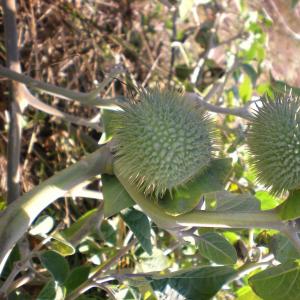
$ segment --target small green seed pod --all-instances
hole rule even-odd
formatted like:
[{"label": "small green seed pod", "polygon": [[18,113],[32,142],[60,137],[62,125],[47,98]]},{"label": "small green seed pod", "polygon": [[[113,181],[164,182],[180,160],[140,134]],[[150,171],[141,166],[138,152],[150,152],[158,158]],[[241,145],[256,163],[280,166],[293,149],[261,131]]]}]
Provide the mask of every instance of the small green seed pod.
[{"label": "small green seed pod", "polygon": [[118,114],[115,123],[116,127],[114,137],[116,144],[116,161],[123,173],[143,191],[147,194],[154,194],[158,197],[162,195],[167,191],[183,184],[207,167],[211,160],[213,143],[211,122],[205,113],[181,95],[173,91],[162,91],[155,89],[140,92],[138,103],[132,103],[123,107],[123,111]]},{"label": "small green seed pod", "polygon": [[300,188],[300,111],[300,100],[296,97],[292,95],[276,95],[274,102],[266,97],[262,101],[262,106],[257,109],[252,118],[248,135],[248,143],[250,151],[252,155],[252,161],[257,173],[258,180],[268,188],[275,194],[280,194],[283,192]]}]

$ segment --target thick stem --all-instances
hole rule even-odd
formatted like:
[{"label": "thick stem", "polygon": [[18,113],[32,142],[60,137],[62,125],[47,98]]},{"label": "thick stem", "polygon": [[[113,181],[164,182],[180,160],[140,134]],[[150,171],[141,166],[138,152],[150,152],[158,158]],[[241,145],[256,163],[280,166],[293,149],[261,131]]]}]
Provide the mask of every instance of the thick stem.
[{"label": "thick stem", "polygon": [[183,226],[204,227],[231,228],[257,228],[274,229],[281,230],[284,226],[278,215],[275,210],[270,210],[268,211],[250,212],[210,211],[196,211],[192,212],[182,215],[176,217],[177,223]]},{"label": "thick stem", "polygon": [[195,211],[177,216],[171,216],[167,214],[151,200],[145,198],[144,194],[140,192],[131,184],[128,181],[122,174],[118,167],[114,164],[114,173],[132,198],[141,208],[157,225],[166,229],[173,230],[184,227],[205,227],[228,228],[261,228],[282,230],[284,228],[284,224],[275,210],[254,212],[208,211]]},{"label": "thick stem", "polygon": [[[7,172],[7,202],[11,203],[19,197],[20,193],[20,177],[21,173],[20,158],[21,147],[22,129],[22,112],[27,105],[21,95],[22,85],[18,82],[12,82],[11,87],[9,113],[10,122],[9,123],[9,132],[7,156],[8,157]],[[15,0],[3,0],[2,3],[4,15],[3,17],[4,25],[4,31],[6,50],[6,54],[8,70],[17,74],[22,71],[19,59],[16,13],[16,4]]]},{"label": "thick stem", "polygon": [[42,183],[38,186],[18,199],[13,203],[7,207],[0,219],[0,264],[1,264],[7,253],[24,234],[37,216],[49,205],[59,198],[65,195],[68,191],[87,179],[102,173],[112,173],[112,158],[109,149],[106,147],[102,147],[82,160],[56,174]]}]

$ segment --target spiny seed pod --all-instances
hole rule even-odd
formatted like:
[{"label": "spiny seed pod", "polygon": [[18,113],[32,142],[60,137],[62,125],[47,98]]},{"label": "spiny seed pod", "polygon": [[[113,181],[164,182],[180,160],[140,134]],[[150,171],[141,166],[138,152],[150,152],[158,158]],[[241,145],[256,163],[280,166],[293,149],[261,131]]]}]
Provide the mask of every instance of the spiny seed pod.
[{"label": "spiny seed pod", "polygon": [[116,119],[116,128],[114,137],[116,142],[116,161],[123,173],[142,190],[146,194],[155,194],[155,196],[162,196],[165,192],[185,183],[197,173],[203,171],[207,167],[210,162],[212,154],[212,142],[213,144],[211,123],[206,114],[181,95],[173,91],[162,91],[155,89],[140,92],[138,103],[132,103],[125,106]]},{"label": "spiny seed pod", "polygon": [[285,191],[292,190],[300,188],[300,104],[300,100],[296,97],[292,95],[277,95],[274,101],[267,98],[262,99],[262,106],[257,109],[252,118],[248,138],[248,142],[254,166],[256,170],[259,182],[263,183],[267,187],[275,194],[280,194]]}]

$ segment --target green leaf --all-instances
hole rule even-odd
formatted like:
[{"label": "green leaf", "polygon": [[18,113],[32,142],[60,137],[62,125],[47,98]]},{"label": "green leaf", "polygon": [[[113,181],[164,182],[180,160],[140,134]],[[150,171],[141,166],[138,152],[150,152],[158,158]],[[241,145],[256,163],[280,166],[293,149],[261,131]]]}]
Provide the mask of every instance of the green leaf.
[{"label": "green leaf", "polygon": [[256,295],[253,291],[249,285],[246,285],[239,289],[236,293],[238,297],[237,296],[237,300],[261,300],[261,298]]},{"label": "green leaf", "polygon": [[65,282],[64,285],[66,289],[67,294],[76,289],[77,287],[88,279],[90,271],[90,266],[81,266],[74,268],[70,273]]},{"label": "green leaf", "polygon": [[228,211],[249,212],[253,212],[260,211],[260,204],[258,200],[253,196],[249,194],[235,194],[225,191],[222,191],[207,195],[206,200],[206,205],[207,203],[206,210]]},{"label": "green leaf", "polygon": [[63,256],[66,256],[73,255],[76,251],[73,245],[66,240],[60,233],[56,233],[50,237],[52,238],[50,245],[49,245],[51,249],[57,252]]},{"label": "green leaf", "polygon": [[104,204],[104,213],[105,217],[110,217],[113,215],[118,213],[123,209],[133,206],[135,203],[129,195],[122,185],[115,176],[107,175],[102,174],[102,179],[103,186]]},{"label": "green leaf", "polygon": [[59,285],[59,283],[51,280],[46,284],[39,294],[37,298],[37,300],[61,300],[65,299],[65,290],[63,286]]},{"label": "green leaf", "polygon": [[270,83],[262,83],[257,86],[256,90],[259,96],[267,95],[272,98],[274,97],[274,95],[270,85]]},{"label": "green leaf", "polygon": [[41,262],[46,269],[50,272],[55,280],[62,283],[66,278],[68,276],[69,270],[69,265],[65,258],[56,252],[54,251],[49,250],[41,253],[40,258]]},{"label": "green leaf", "polygon": [[291,220],[300,217],[300,190],[295,190],[297,191],[291,191],[287,199],[279,206],[278,207],[279,214],[282,220]]},{"label": "green leaf", "polygon": [[299,265],[295,262],[288,262],[275,267],[272,267],[257,274],[253,276],[249,279],[249,283],[257,295],[266,300],[292,300],[299,299],[300,291],[300,269]]},{"label": "green leaf", "polygon": [[275,208],[280,203],[280,199],[277,198],[269,193],[270,192],[264,191],[258,191],[255,193],[255,197],[261,202],[261,210],[267,210]]},{"label": "green leaf", "polygon": [[181,81],[184,81],[189,78],[189,77],[193,71],[193,69],[188,67],[188,66],[184,64],[180,64],[175,67],[175,74],[177,78]]},{"label": "green leaf", "polygon": [[67,240],[70,239],[72,239],[73,236],[77,234],[77,233],[82,227],[85,224],[90,221],[98,210],[97,208],[93,209],[88,211],[77,220],[68,228],[60,232]]},{"label": "green leaf", "polygon": [[208,300],[212,298],[221,288],[227,280],[233,276],[236,272],[233,268],[226,266],[217,267],[209,266],[202,266],[202,267],[195,269],[187,271],[185,270],[176,272],[163,276],[159,279],[153,278],[153,281],[151,283],[153,289],[159,291],[168,297],[168,299],[182,299],[178,297],[186,297],[183,299],[195,299]]},{"label": "green leaf", "polygon": [[104,221],[101,223],[100,231],[101,237],[106,243],[109,243],[115,246],[116,246],[117,240],[117,232],[115,228],[106,220],[102,220]]},{"label": "green leaf", "polygon": [[222,235],[215,233],[212,232],[201,235],[197,243],[199,251],[200,251],[201,255],[210,260],[218,264],[227,265],[231,265],[236,263],[237,259],[237,254],[235,249]]},{"label": "green leaf", "polygon": [[223,189],[231,169],[231,159],[226,158],[224,159],[217,159],[212,161],[208,169],[202,174],[197,176],[183,186],[176,189],[172,194],[168,193],[161,199],[158,200],[158,205],[163,208],[166,213],[173,215],[178,215],[189,212],[195,208],[198,204],[202,195],[206,193],[222,190]]},{"label": "green leaf", "polygon": [[280,234],[279,234],[272,236],[270,242],[270,249],[274,255],[276,259],[282,263],[284,263],[291,260],[300,259],[300,255],[296,248],[293,245],[288,238]]},{"label": "green leaf", "polygon": [[257,78],[257,73],[253,67],[249,64],[242,64],[241,66],[244,71],[249,77],[251,80],[253,86],[255,86]]},{"label": "green leaf", "polygon": [[240,84],[238,89],[239,91],[239,95],[243,102],[246,102],[251,99],[252,93],[253,91],[252,84],[251,80],[249,76],[244,74],[242,83]]},{"label": "green leaf", "polygon": [[150,255],[152,254],[151,233],[151,226],[148,217],[140,211],[139,211],[132,208],[127,210],[126,211],[126,212],[122,214],[122,217],[128,226],[137,238],[141,244],[141,245],[146,252]]}]

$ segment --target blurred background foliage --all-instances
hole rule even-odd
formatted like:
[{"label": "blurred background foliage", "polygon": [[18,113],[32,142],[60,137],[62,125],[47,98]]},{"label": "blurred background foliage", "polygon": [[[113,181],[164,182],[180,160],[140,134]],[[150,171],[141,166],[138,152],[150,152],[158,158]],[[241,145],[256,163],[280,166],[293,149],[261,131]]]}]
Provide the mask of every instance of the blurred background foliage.
[{"label": "blurred background foliage", "polygon": [[[104,98],[112,98],[118,95],[131,96],[131,86],[155,87],[172,87],[178,90],[198,93],[215,105],[229,108],[242,107],[264,95],[284,90],[284,86],[300,86],[299,38],[296,33],[300,24],[300,5],[295,1],[280,0],[258,1],[234,0],[163,0],[159,1],[129,0],[69,0],[19,0],[17,16],[21,62],[24,73],[36,79],[83,92],[92,91],[115,64],[122,64],[127,70],[100,95]],[[99,216],[99,206],[103,200],[102,181],[98,179],[87,186],[94,194],[90,197],[67,197],[56,202],[43,213],[30,231],[28,241],[34,254],[40,251],[40,243],[48,239],[42,249],[54,249],[67,258],[62,261],[51,252],[44,252],[39,260],[32,256],[32,279],[26,284],[14,289],[9,299],[44,299],[42,295],[54,289],[49,273],[63,281],[75,277],[65,284],[71,291],[86,279],[91,269],[95,270],[118,253],[118,249],[128,245],[134,230],[125,214],[113,216],[103,221]],[[101,130],[76,125],[31,108],[24,113],[24,130],[22,142],[22,191],[26,192],[58,171],[80,159],[82,155],[95,149],[101,136]],[[152,226],[151,240],[155,248],[151,256],[140,247],[132,249],[112,266],[113,270],[120,272],[148,272],[166,270],[173,271],[206,264],[209,260],[194,243],[185,244],[177,241],[168,233]],[[225,189],[234,193],[248,193],[257,197],[262,209],[270,209],[282,202],[256,184],[255,177],[247,162],[247,150],[245,146],[246,122],[239,117],[219,114],[214,116],[220,131],[219,156],[232,157],[233,169]],[[237,250],[239,263],[246,261],[250,250],[254,252],[270,240],[275,232],[256,230],[238,230],[229,232],[222,230],[223,234]],[[6,183],[6,165],[8,80],[1,78],[0,125],[0,210],[5,207]],[[133,278],[121,285],[111,283],[109,289],[113,290],[117,299],[155,299],[150,287]],[[88,119],[98,119],[102,127],[99,110],[82,106],[75,102],[68,102],[39,93],[39,97],[51,105],[71,114]],[[247,277],[231,282],[217,294],[216,299],[259,299],[247,284]],[[83,238],[72,245],[67,242],[68,238],[74,237],[83,224],[90,222],[98,213],[98,219]],[[107,299],[109,291],[92,289],[82,299]],[[5,64],[5,50],[3,33],[2,10],[0,10],[0,61]],[[20,259],[19,252],[15,250],[3,276],[3,281],[12,270],[14,261]],[[51,262],[56,262],[67,274],[59,274]],[[74,279],[78,280],[77,285],[71,286]],[[284,242],[277,237],[276,243]],[[199,229],[202,234],[208,229]]]}]

